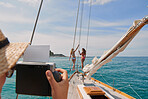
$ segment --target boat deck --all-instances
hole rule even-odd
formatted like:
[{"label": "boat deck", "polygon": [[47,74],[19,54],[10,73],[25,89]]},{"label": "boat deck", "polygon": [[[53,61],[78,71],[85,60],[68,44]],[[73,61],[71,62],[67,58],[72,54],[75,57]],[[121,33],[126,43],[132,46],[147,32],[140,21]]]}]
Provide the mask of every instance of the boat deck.
[{"label": "boat deck", "polygon": [[91,80],[85,79],[84,77],[84,83],[82,82],[82,78],[81,74],[75,73],[72,78],[71,78],[69,82],[69,86],[68,99],[81,99],[77,90],[77,86],[79,85],[90,86],[96,86],[103,90],[104,91],[106,96],[110,99],[136,99],[118,90],[111,87],[110,86],[103,83],[92,78]]},{"label": "boat deck", "polygon": [[77,85],[83,84],[79,79],[78,81],[79,77],[78,78],[79,74],[75,74],[69,82],[69,88],[68,95],[68,99],[80,99],[77,89]]}]

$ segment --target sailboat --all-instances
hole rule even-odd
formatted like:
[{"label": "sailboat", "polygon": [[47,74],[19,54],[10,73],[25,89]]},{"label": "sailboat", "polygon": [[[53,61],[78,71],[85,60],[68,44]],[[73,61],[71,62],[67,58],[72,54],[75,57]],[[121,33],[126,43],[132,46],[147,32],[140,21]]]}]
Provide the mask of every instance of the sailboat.
[{"label": "sailboat", "polygon": [[[84,72],[80,72],[77,70],[70,76],[69,81],[70,86],[69,89],[68,95],[68,99],[135,99],[135,98],[113,87],[109,85],[97,80],[94,78],[92,78],[92,75],[97,72],[97,70],[101,68],[104,65],[108,63],[121,52],[125,50],[125,49],[128,45],[138,33],[144,25],[148,24],[148,16],[145,16],[145,17],[139,20],[135,20],[132,25],[124,36],[110,49],[102,55],[99,59],[96,57],[94,57],[91,64],[87,64],[86,67],[85,65],[82,71]],[[91,10],[91,2],[90,4],[90,12]],[[79,10],[79,5],[78,8]]]},{"label": "sailboat", "polygon": [[[135,98],[115,88],[100,81],[94,78],[92,78],[92,75],[97,72],[97,70],[101,68],[104,65],[109,62],[121,52],[124,51],[124,50],[133,39],[136,35],[141,29],[144,25],[148,24],[148,16],[145,17],[139,20],[135,20],[133,24],[129,29],[125,35],[109,50],[102,55],[99,59],[96,57],[93,59],[91,64],[87,64],[83,69],[83,72],[77,71],[74,72],[69,78],[69,84],[68,99],[135,99]],[[35,23],[35,27],[34,27],[31,39],[30,43],[31,42],[32,44],[33,37],[35,30],[38,18],[39,17],[39,13],[38,13],[36,22]],[[43,0],[42,0],[41,5],[42,5]],[[40,13],[40,8],[39,11]],[[40,7],[41,9],[41,6]]]},{"label": "sailboat", "polygon": [[69,81],[70,87],[69,88],[68,99],[135,99],[135,98],[110,86],[100,81],[96,80],[96,79],[91,77],[94,73],[104,65],[109,62],[121,52],[124,51],[124,50],[136,35],[144,25],[148,24],[148,15],[140,20],[135,20],[132,25],[127,32],[112,48],[102,55],[99,59],[96,57],[92,60],[92,64],[86,64],[88,65],[84,66],[83,71],[85,73],[81,73],[77,71],[73,73],[71,77],[70,76]]}]

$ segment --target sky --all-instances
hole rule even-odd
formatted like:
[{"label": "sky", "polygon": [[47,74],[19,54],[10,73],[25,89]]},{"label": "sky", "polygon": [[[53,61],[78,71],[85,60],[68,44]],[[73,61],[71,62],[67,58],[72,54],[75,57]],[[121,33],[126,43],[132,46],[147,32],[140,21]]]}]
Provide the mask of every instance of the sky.
[{"label": "sky", "polygon": [[[148,0],[92,0],[92,6],[90,22],[90,28],[88,40],[87,56],[100,56],[106,51],[110,49],[127,31],[132,24],[134,20],[141,19],[147,15],[148,15]],[[44,0],[40,15],[36,29],[32,45],[50,45],[50,48],[53,52],[58,54],[61,53],[68,56],[73,45],[73,41],[74,37],[76,20],[78,5],[78,0]],[[30,40],[34,25],[40,3],[40,0],[0,0],[0,28],[4,34],[8,37],[10,42],[30,42]],[[148,25],[145,25],[125,50],[117,56],[148,56]],[[80,46],[79,51],[82,48],[86,48],[88,25],[89,14],[90,0],[81,0],[81,4],[80,9],[82,9],[82,4],[84,4],[83,16],[81,32],[81,38],[79,42],[80,24],[80,20],[81,16],[79,16],[75,42],[75,48],[80,41]],[[81,15],[81,10],[78,14]]]}]

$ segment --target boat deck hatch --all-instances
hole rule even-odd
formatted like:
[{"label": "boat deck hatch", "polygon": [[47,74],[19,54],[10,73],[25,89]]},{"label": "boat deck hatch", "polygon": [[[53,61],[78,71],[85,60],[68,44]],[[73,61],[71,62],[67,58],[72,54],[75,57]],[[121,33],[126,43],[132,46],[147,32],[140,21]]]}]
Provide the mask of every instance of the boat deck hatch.
[{"label": "boat deck hatch", "polygon": [[102,91],[99,87],[91,86],[86,86],[88,87],[83,87],[83,88],[88,95],[92,96],[97,95],[95,96],[103,95],[106,93]]},{"label": "boat deck hatch", "polygon": [[77,88],[80,98],[81,99],[108,99],[110,98],[106,97],[105,92],[102,91],[99,87],[91,86],[78,85]]}]

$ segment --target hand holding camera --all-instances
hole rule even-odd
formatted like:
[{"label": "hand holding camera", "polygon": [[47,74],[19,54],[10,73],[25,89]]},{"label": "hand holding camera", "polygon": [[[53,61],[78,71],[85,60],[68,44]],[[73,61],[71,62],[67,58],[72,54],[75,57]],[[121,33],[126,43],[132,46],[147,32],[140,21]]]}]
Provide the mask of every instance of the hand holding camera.
[{"label": "hand holding camera", "polygon": [[61,74],[62,80],[59,82],[58,82],[53,78],[55,78],[50,70],[47,70],[46,72],[46,76],[51,86],[53,99],[67,99],[68,88],[69,86],[68,79],[68,75],[66,70],[62,69],[56,69],[54,70],[63,74]]}]

